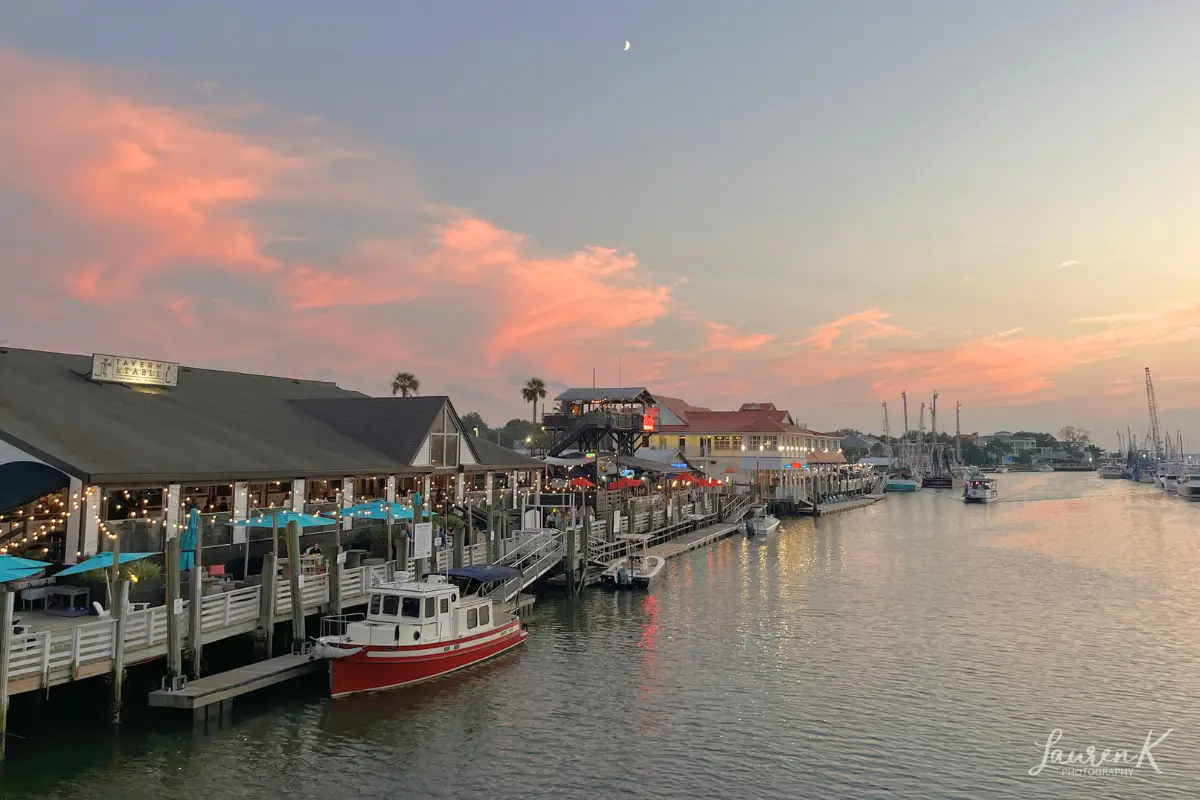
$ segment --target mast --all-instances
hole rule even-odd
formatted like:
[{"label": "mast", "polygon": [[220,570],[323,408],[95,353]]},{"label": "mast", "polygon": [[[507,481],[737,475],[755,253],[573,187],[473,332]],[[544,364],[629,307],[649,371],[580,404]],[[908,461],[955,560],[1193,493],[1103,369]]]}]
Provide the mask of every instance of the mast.
[{"label": "mast", "polygon": [[1164,454],[1164,445],[1169,444],[1164,442],[1161,434],[1156,397],[1152,381],[1150,368],[1146,366],[1145,371],[1145,380],[1150,423],[1150,433],[1152,445],[1152,455],[1157,459],[1161,459]]},{"label": "mast", "polygon": [[962,463],[961,444],[961,433],[960,420],[961,402],[956,400],[956,459],[960,465]]},{"label": "mast", "polygon": [[925,457],[924,445],[925,417],[925,408],[926,404],[922,401],[920,409],[918,435],[916,448],[917,452],[917,461],[921,469],[924,469]]},{"label": "mast", "polygon": [[937,421],[936,417],[937,413],[936,405],[938,396],[938,392],[934,390],[931,405],[931,439],[930,456],[934,475],[941,475],[941,468],[937,436]]}]

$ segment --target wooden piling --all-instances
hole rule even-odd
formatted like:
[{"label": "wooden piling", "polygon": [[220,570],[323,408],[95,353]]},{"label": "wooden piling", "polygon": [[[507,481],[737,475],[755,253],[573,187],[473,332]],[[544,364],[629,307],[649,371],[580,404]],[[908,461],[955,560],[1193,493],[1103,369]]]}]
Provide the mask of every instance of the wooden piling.
[{"label": "wooden piling", "polygon": [[114,725],[120,725],[123,697],[123,689],[125,673],[125,649],[124,644],[129,612],[129,581],[122,580],[117,583],[116,598],[112,608],[112,615],[115,620],[112,671],[110,685],[110,702],[111,720]]},{"label": "wooden piling", "polygon": [[563,562],[564,573],[566,578],[566,587],[568,594],[575,594],[575,589],[577,562],[577,554],[575,548],[575,532],[573,528],[568,528],[565,533],[565,544]]},{"label": "wooden piling", "polygon": [[[424,504],[428,499],[424,494],[418,493],[413,505],[413,525],[414,543],[416,539],[417,525],[424,521]],[[427,561],[423,558],[418,558],[415,563],[413,580],[420,581],[426,573]],[[432,546],[430,541],[426,546]],[[432,512],[430,518],[432,522]]]},{"label": "wooden piling", "polygon": [[305,641],[305,630],[304,607],[302,592],[301,573],[300,525],[297,521],[293,520],[287,523],[286,530],[289,564],[292,614],[293,652],[303,648]]},{"label": "wooden piling", "polygon": [[[202,638],[202,606],[203,590],[202,535],[203,524],[197,525],[193,563],[190,576],[190,588],[189,641],[188,645],[191,677],[198,680],[201,676]],[[247,543],[249,540],[249,529],[247,529]]]},{"label": "wooden piling", "polygon": [[168,538],[165,547],[165,560],[168,646],[167,651],[167,675],[171,690],[179,688],[181,676],[183,675],[182,662],[181,620],[183,602],[180,595],[180,539],[177,532],[168,531]]},{"label": "wooden piling", "polygon": [[265,658],[269,659],[274,656],[273,645],[273,638],[275,619],[277,576],[278,571],[275,553],[267,552],[263,559],[262,583],[260,591],[260,610],[258,630],[258,634],[265,647]]},{"label": "wooden piling", "polygon": [[459,568],[463,566],[465,529],[461,528],[455,528],[452,533],[453,546],[452,553],[452,567]]},{"label": "wooden piling", "polygon": [[9,664],[12,651],[13,621],[15,601],[15,592],[0,589],[0,763],[4,760],[6,751],[7,721],[9,706]]},{"label": "wooden piling", "polygon": [[332,565],[327,570],[330,601],[330,607],[334,615],[339,616],[343,613],[341,591],[342,577],[346,556],[339,541],[335,546],[335,551]]}]

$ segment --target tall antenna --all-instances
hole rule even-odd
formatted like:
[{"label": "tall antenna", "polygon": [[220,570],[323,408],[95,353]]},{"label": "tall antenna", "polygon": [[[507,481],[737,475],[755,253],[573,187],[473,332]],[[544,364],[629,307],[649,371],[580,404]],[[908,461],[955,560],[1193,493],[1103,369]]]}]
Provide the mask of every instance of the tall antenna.
[{"label": "tall antenna", "polygon": [[618,358],[618,388],[623,387],[622,370],[622,359]]},{"label": "tall antenna", "polygon": [[1145,380],[1150,422],[1150,429],[1152,455],[1157,459],[1163,458],[1165,443],[1162,438],[1160,427],[1156,398],[1151,376],[1151,371],[1148,365],[1145,369]]}]

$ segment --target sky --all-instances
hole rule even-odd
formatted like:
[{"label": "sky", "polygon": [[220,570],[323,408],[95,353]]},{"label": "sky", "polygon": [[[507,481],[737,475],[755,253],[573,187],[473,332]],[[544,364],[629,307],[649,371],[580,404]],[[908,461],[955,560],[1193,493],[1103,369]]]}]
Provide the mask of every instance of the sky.
[{"label": "sky", "polygon": [[164,359],[191,365],[324,379],[371,394],[385,394],[396,371],[416,373],[424,394],[445,393],[494,424],[530,413],[518,390],[533,375],[551,387],[632,384],[718,409],[772,401],[815,429],[881,429],[884,400],[897,420],[901,390],[916,403],[938,391],[943,412],[961,401],[964,431],[1089,429],[1098,443],[1115,448],[1117,429],[1148,427],[1143,367],[1152,367],[1164,427],[1200,444],[1200,180],[1200,4],[1167,2],[1034,2],[726,0],[559,0],[330,3],[310,0],[199,3],[176,0],[8,0],[0,8],[0,333],[10,346]]}]

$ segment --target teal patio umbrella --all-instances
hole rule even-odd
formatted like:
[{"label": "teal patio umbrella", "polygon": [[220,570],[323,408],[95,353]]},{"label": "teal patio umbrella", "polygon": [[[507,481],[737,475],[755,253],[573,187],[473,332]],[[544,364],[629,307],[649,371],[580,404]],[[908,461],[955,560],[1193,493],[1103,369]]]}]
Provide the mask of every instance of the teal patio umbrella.
[{"label": "teal patio umbrella", "polygon": [[[389,504],[385,501],[376,501],[356,505],[333,511],[323,512],[324,515],[331,516],[352,517],[358,519],[387,520],[388,516],[388,508]],[[391,503],[392,520],[413,519],[413,508],[397,503]]]},{"label": "teal patio umbrella", "polygon": [[[91,557],[58,573],[53,577],[64,577],[101,569],[107,569],[112,566],[114,555],[110,552],[104,552]],[[123,564],[154,556],[159,554],[150,552],[117,554],[118,564]]]},{"label": "teal patio umbrella", "polygon": [[0,584],[20,580],[31,577],[41,571],[42,568],[18,567],[6,567],[0,566]]},{"label": "teal patio umbrella", "polygon": [[190,571],[195,563],[195,558],[200,520],[200,514],[197,508],[192,508],[188,514],[188,524],[180,539],[180,571]]},{"label": "teal patio umbrella", "polygon": [[32,568],[41,569],[45,569],[52,566],[50,563],[4,554],[0,555],[0,570],[23,569]]}]

